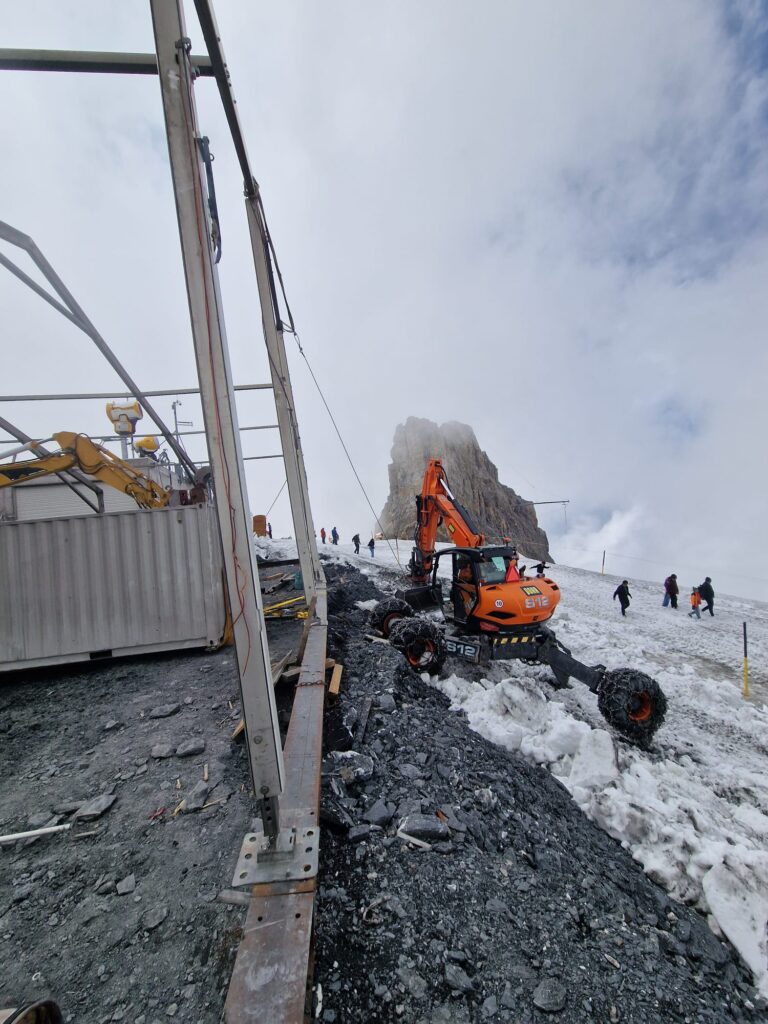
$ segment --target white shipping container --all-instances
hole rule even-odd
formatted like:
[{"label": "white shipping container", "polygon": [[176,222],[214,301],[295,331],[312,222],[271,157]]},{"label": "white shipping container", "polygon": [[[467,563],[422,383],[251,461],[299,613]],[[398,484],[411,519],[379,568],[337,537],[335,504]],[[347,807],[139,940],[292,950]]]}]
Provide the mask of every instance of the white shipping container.
[{"label": "white shipping container", "polygon": [[0,522],[0,671],[93,660],[97,658],[215,645],[222,639],[226,619],[220,546],[214,509],[204,505],[147,511],[140,510],[25,522]]}]

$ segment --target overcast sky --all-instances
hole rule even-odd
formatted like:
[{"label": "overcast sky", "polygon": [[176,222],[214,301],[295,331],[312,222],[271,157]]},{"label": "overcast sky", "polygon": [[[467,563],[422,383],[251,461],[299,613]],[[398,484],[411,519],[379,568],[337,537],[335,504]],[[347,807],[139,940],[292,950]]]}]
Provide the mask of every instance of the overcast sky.
[{"label": "overcast sky", "polygon": [[[409,415],[469,422],[506,483],[531,500],[570,498],[567,526],[558,505],[539,510],[556,559],[597,569],[605,547],[610,571],[654,579],[676,570],[685,585],[712,575],[716,589],[768,599],[766,436],[768,213],[768,21],[759,3],[611,2],[534,4],[519,2],[253,2],[219,0],[216,9],[246,133],[301,338],[378,513],[386,499],[389,453],[395,426]],[[195,385],[195,372],[157,79],[2,72],[0,77],[5,143],[0,173],[1,218],[33,237],[122,360],[146,389]],[[123,389],[89,341],[6,273],[0,273],[4,393]],[[238,170],[212,80],[196,85],[202,130],[211,138],[223,234],[222,284],[234,373],[239,384],[268,380]],[[150,51],[153,44],[148,4],[28,0],[4,10],[5,46]],[[295,347],[290,354],[316,526],[369,534],[373,521]],[[44,404],[0,409],[36,437],[61,429],[107,432],[102,404]],[[285,477],[275,460],[247,463],[251,508],[265,511]],[[271,397],[265,392],[238,400],[241,425],[275,422]],[[245,454],[279,452],[276,431],[244,434]],[[285,496],[270,515],[278,535],[292,531]],[[179,414],[202,427],[198,403],[186,399]],[[194,51],[203,49],[191,2],[187,13]]]}]

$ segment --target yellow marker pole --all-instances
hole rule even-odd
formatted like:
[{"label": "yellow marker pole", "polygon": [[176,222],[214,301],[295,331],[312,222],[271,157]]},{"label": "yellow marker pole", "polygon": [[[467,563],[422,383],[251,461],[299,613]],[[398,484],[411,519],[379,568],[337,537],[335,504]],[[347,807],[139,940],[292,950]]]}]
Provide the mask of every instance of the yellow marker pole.
[{"label": "yellow marker pole", "polygon": [[744,647],[743,664],[743,696],[748,699],[750,695],[749,689],[748,666],[747,633],[747,623],[743,621],[743,643]]}]

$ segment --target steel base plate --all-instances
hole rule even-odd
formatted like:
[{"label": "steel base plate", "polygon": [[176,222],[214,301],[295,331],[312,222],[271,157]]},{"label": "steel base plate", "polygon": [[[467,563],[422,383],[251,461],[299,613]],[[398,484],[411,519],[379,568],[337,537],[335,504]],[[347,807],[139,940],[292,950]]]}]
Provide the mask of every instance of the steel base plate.
[{"label": "steel base plate", "polygon": [[300,829],[292,828],[281,830],[273,848],[259,825],[245,835],[234,873],[233,887],[313,878],[317,875],[320,832],[318,827]]}]

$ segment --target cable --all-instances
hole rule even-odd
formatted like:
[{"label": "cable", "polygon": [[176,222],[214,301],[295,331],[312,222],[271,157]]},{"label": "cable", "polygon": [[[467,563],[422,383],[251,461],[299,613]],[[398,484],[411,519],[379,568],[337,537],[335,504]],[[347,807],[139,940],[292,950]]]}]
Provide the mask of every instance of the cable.
[{"label": "cable", "polygon": [[[634,556],[628,555],[615,551],[605,549],[605,554],[610,555],[616,558],[641,562],[657,566],[668,568],[669,564],[675,562],[675,559],[669,559],[664,562],[639,556]],[[756,577],[744,574],[729,572],[728,575],[740,579],[763,583],[768,583],[768,579],[760,577]],[[578,550],[583,553],[599,555],[603,553],[601,550],[583,548],[579,547]]]},{"label": "cable", "polygon": [[299,350],[305,361],[311,377],[325,407],[335,431],[359,486],[374,517],[375,521],[399,567],[402,568],[398,554],[387,537],[380,520],[376,513],[355,466],[351,456],[342,436],[336,421],[315,375],[307,356],[302,347],[297,333],[293,329],[292,333],[297,343]]},{"label": "cable", "polygon": [[283,483],[271,505],[269,507],[265,515],[268,516],[274,506],[279,498],[282,492],[287,485],[287,478]]}]

